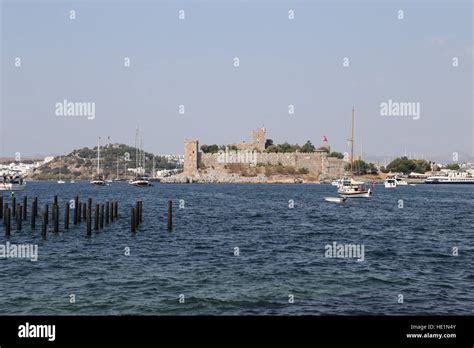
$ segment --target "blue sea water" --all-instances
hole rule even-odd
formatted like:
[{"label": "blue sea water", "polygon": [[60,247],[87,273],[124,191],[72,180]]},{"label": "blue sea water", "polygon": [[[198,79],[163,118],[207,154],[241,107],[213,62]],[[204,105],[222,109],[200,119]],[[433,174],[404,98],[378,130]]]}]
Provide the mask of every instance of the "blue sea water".
[{"label": "blue sea water", "polygon": [[[474,186],[417,185],[388,190],[379,185],[370,199],[352,199],[344,204],[326,203],[324,196],[336,196],[334,187],[329,185],[294,185],[158,184],[149,188],[131,187],[121,181],[106,187],[94,187],[85,182],[61,185],[51,182],[29,182],[25,191],[16,193],[18,203],[27,194],[30,204],[33,197],[38,196],[40,210],[47,203],[52,204],[54,194],[59,195],[61,214],[60,233],[54,233],[50,222],[46,240],[40,238],[41,220],[37,221],[37,230],[31,231],[27,220],[21,231],[16,231],[14,221],[9,243],[33,243],[38,245],[38,262],[22,259],[0,259],[0,315],[19,315],[254,315],[391,314],[396,315],[447,314],[474,315]],[[97,203],[111,200],[119,202],[119,220],[86,238],[86,223],[63,230],[63,205],[77,194],[84,203],[89,196]],[[364,245],[365,257],[361,263],[354,258],[325,258],[325,245],[334,243]],[[136,200],[143,200],[143,222],[134,236],[130,231],[130,209]],[[170,198],[173,202],[174,227],[172,233],[166,230],[167,202]],[[0,224],[0,244],[6,243],[3,225]],[[453,247],[458,247],[459,255],[453,256]],[[294,303],[289,303],[289,294],[294,295]],[[75,303],[70,303],[71,294],[75,294]],[[125,248],[129,248],[131,255],[125,256]],[[289,200],[294,201],[294,208],[289,208]],[[179,302],[179,295],[184,295],[184,303]],[[399,303],[399,295],[403,295],[403,303]]]}]

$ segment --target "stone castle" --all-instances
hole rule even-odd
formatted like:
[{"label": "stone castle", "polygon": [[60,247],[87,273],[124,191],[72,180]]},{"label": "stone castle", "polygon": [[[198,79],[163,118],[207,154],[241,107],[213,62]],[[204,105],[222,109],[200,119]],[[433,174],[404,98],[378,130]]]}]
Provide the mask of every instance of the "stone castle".
[{"label": "stone castle", "polygon": [[[228,145],[239,151],[247,153],[251,152],[255,154],[257,165],[275,165],[291,166],[298,170],[303,168],[307,169],[309,173],[329,178],[332,177],[338,178],[343,174],[345,162],[340,159],[328,156],[330,149],[329,145],[322,146],[314,152],[308,153],[297,152],[289,153],[269,153],[265,152],[266,134],[265,128],[259,128],[251,131],[251,142],[240,141],[240,143]],[[188,139],[184,141],[184,174],[193,176],[198,173],[199,169],[207,168],[218,169],[224,169],[227,163],[222,161],[222,155],[218,153],[203,153],[199,151],[199,147],[198,140],[192,139]],[[236,161],[231,162],[236,164]],[[238,158],[245,158],[243,156]]]}]

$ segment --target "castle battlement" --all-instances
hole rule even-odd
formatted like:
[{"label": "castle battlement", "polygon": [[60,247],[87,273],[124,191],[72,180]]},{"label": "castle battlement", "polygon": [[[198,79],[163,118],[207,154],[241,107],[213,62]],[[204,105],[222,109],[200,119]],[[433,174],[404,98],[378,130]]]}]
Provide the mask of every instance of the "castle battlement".
[{"label": "castle battlement", "polygon": [[[314,152],[295,152],[281,153],[265,152],[266,132],[265,128],[260,128],[251,131],[252,143],[247,143],[243,142],[229,145],[237,148],[237,151],[246,152],[251,152],[256,151],[252,159],[252,163],[242,162],[235,162],[240,158],[248,159],[244,156],[233,156],[232,152],[236,150],[229,150],[230,156],[222,156],[222,151],[215,153],[201,153],[198,149],[198,140],[185,140],[184,145],[184,170],[185,174],[190,175],[197,173],[200,168],[224,169],[227,164],[232,163],[241,163],[250,165],[254,165],[258,164],[275,166],[280,165],[293,167],[297,170],[303,168],[314,174],[337,177],[343,174],[344,161],[340,159],[328,157],[329,146],[321,147]],[[227,158],[229,163],[222,160],[223,158]]]}]

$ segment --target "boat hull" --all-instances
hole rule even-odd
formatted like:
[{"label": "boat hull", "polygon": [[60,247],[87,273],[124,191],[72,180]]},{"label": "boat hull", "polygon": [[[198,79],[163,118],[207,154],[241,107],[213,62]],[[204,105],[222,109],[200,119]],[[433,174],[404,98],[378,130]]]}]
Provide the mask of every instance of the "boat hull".
[{"label": "boat hull", "polygon": [[8,184],[0,184],[0,191],[20,191],[24,189],[26,185],[27,184],[12,184],[6,183]]},{"label": "boat hull", "polygon": [[345,202],[347,198],[343,197],[325,197],[325,201],[333,203],[341,203]]},{"label": "boat hull", "polygon": [[136,181],[133,181],[129,182],[129,185],[139,187],[146,187],[153,186],[147,181],[140,180]]},{"label": "boat hull", "polygon": [[474,183],[474,181],[463,181],[465,182],[459,181],[425,181],[425,184],[429,184],[446,185],[473,185]]},{"label": "boat hull", "polygon": [[369,190],[364,190],[358,191],[354,190],[340,191],[338,192],[341,197],[348,198],[369,198],[371,194],[371,189],[367,189]]},{"label": "boat hull", "polygon": [[340,193],[340,196],[346,198],[369,198],[370,196],[370,192],[359,192],[357,193]]},{"label": "boat hull", "polygon": [[107,183],[105,181],[99,180],[94,180],[89,183],[95,186],[107,186]]}]

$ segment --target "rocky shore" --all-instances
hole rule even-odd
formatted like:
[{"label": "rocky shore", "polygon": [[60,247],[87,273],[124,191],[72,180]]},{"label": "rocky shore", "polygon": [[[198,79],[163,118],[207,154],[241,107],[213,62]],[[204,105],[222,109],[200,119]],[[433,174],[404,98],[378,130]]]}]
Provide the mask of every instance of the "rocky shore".
[{"label": "rocky shore", "polygon": [[251,183],[260,184],[283,183],[289,184],[290,183],[319,183],[316,177],[308,175],[275,175],[267,176],[261,173],[254,176],[244,176],[234,173],[227,173],[217,170],[207,170],[205,171],[199,171],[191,175],[187,175],[183,173],[176,175],[164,178],[160,181],[163,183]]}]

